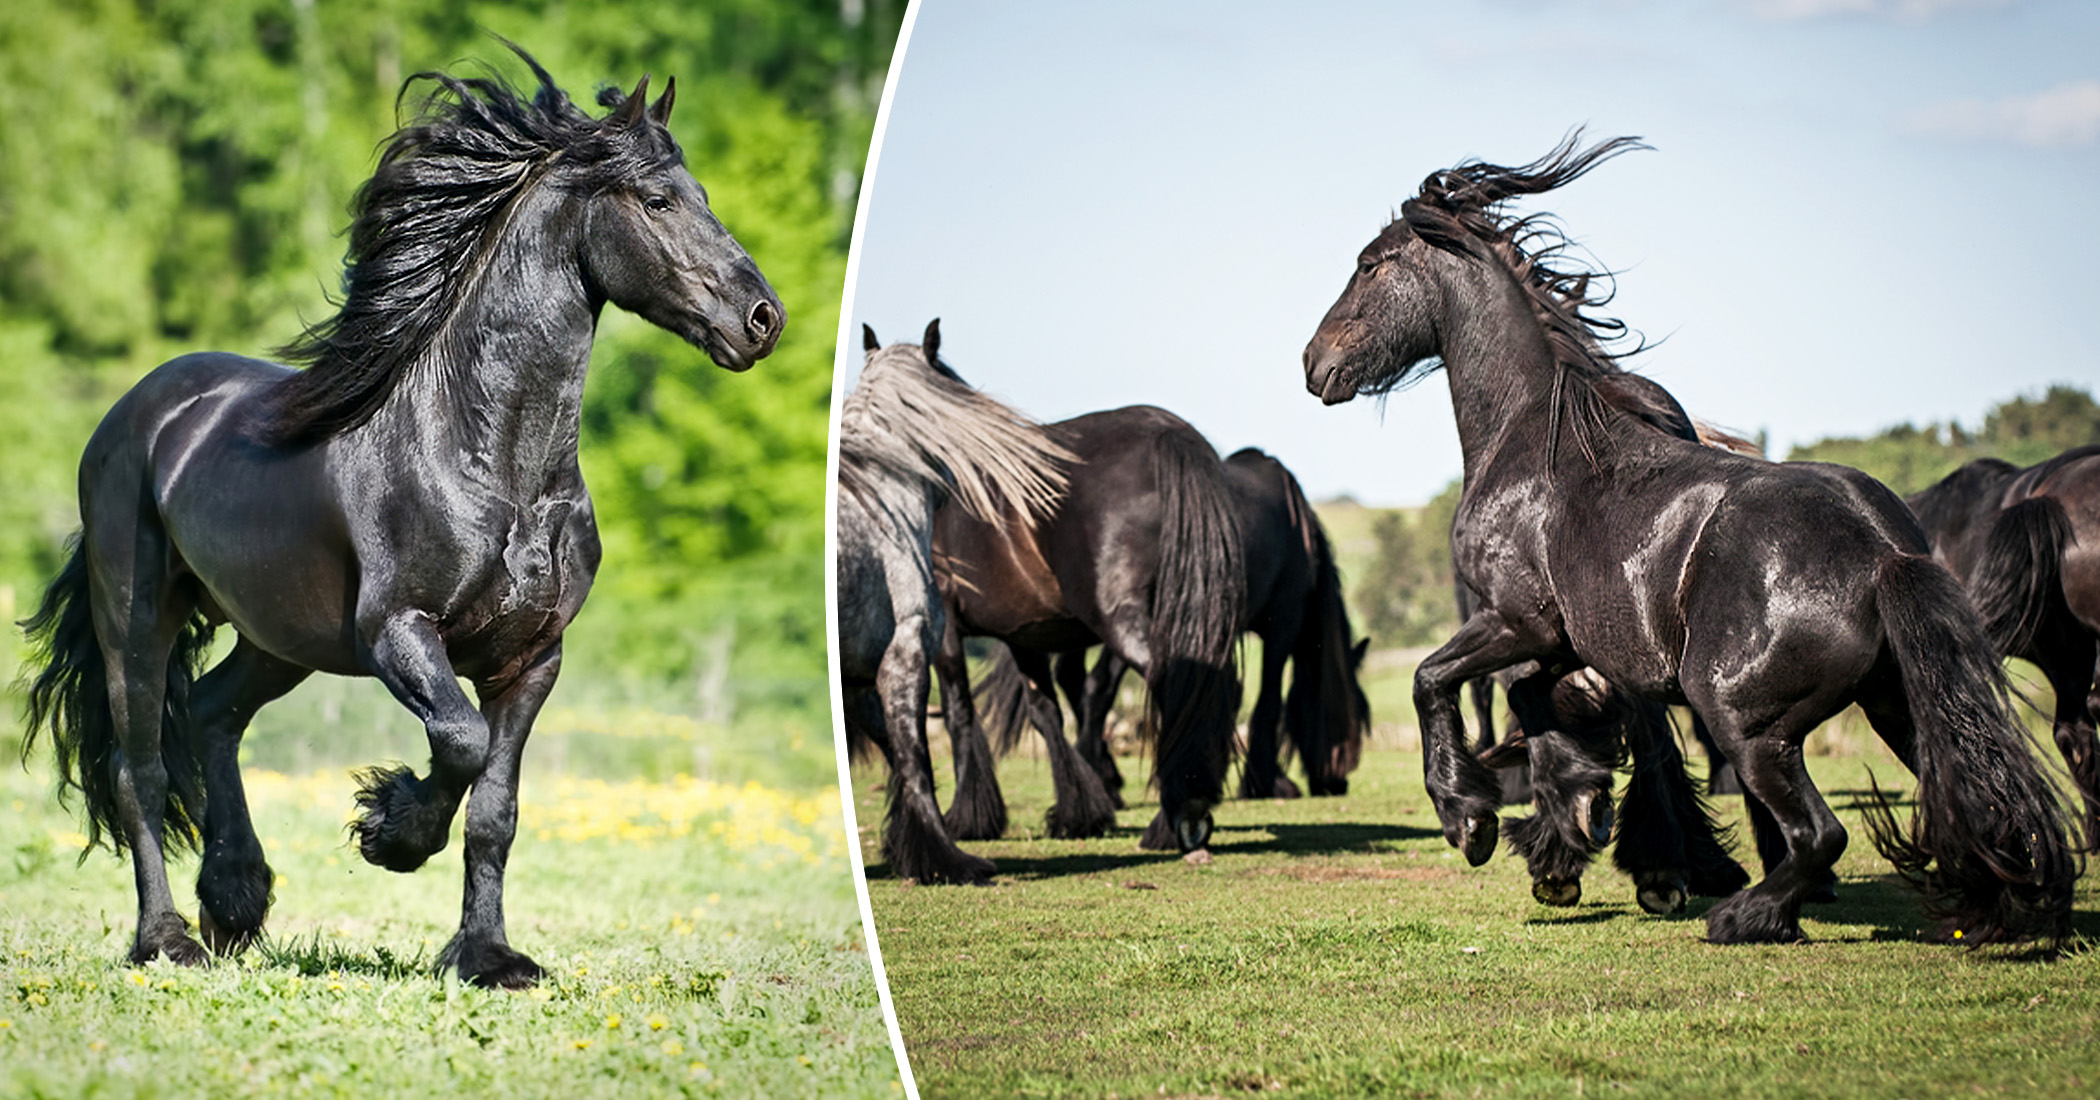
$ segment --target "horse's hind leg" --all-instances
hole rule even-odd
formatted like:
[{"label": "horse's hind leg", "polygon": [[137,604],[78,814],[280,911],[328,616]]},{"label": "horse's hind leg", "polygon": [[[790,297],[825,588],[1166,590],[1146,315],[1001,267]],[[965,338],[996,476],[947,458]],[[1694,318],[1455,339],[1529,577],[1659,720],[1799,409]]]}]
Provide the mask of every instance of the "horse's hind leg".
[{"label": "horse's hind leg", "polygon": [[[93,604],[95,632],[102,651],[116,751],[112,762],[117,823],[131,851],[139,913],[130,960],[141,965],[162,954],[180,965],[199,965],[209,958],[175,908],[167,875],[164,843],[172,783],[188,778],[170,775],[167,756],[172,748],[180,761],[190,760],[186,746],[165,745],[164,736],[185,734],[164,724],[170,664],[193,606],[177,594],[163,567],[170,551],[161,533],[138,523],[124,539],[97,540],[89,555],[95,580]],[[176,710],[185,706],[187,700],[175,700]]]},{"label": "horse's hind leg", "polygon": [[2100,687],[2096,687],[2096,640],[2081,627],[2069,632],[2046,651],[2029,654],[2050,682],[2055,698],[2053,738],[2085,806],[2084,820],[2088,843],[2100,843],[2100,743],[2095,736],[2095,714],[2100,705]]},{"label": "horse's hind leg", "polygon": [[[1288,648],[1263,637],[1260,687],[1248,729],[1247,753],[1243,762],[1239,795],[1244,799],[1299,798],[1301,792],[1279,765],[1279,732],[1283,700],[1282,677],[1284,664],[1291,654]],[[1318,675],[1309,665],[1299,665],[1293,675]]]},{"label": "horse's hind leg", "polygon": [[246,726],[260,707],[285,694],[311,674],[309,670],[284,662],[241,639],[229,655],[197,682],[190,700],[202,752],[207,799],[204,826],[204,852],[197,881],[200,932],[207,945],[221,954],[243,950],[259,935],[270,904],[273,876],[251,822],[239,768],[238,751]]},{"label": "horse's hind leg", "polygon": [[1048,657],[1039,651],[1016,647],[1012,650],[1018,668],[1031,685],[1025,700],[1029,716],[1043,738],[1047,750],[1055,794],[1054,805],[1046,812],[1045,827],[1051,837],[1069,839],[1102,836],[1115,822],[1115,809],[1094,770],[1083,763],[1064,737],[1062,715],[1055,697]]},{"label": "horse's hind leg", "polygon": [[1708,939],[1715,943],[1791,942],[1803,939],[1798,917],[1802,903],[1830,878],[1835,863],[1846,847],[1848,834],[1809,779],[1798,738],[1785,736],[1781,730],[1770,728],[1757,737],[1746,738],[1717,724],[1715,731],[1737,765],[1748,794],[1762,801],[1779,827],[1787,846],[1787,854],[1757,885],[1723,900],[1708,913]]},{"label": "horse's hind leg", "polygon": [[1689,892],[1718,898],[1732,894],[1749,883],[1748,874],[1731,856],[1686,770],[1686,763],[1665,711],[1658,704],[1642,702],[1638,724],[1628,727],[1633,771],[1622,801],[1614,864],[1636,882],[1636,900],[1646,912],[1664,916],[1682,910]]},{"label": "horse's hind leg", "polygon": [[1536,814],[1509,822],[1508,841],[1523,857],[1532,876],[1534,899],[1549,906],[1573,906],[1581,897],[1581,878],[1593,855],[1609,840],[1613,826],[1611,761],[1616,747],[1600,738],[1596,723],[1570,721],[1551,704],[1558,676],[1543,671],[1512,683],[1506,694],[1525,731],[1531,765]]},{"label": "horse's hind leg", "polygon": [[1107,743],[1107,720],[1128,665],[1109,648],[1103,647],[1099,657],[1089,671],[1085,666],[1085,650],[1072,651],[1060,656],[1057,667],[1059,681],[1077,716],[1077,750],[1082,760],[1096,773],[1112,806],[1120,810],[1125,805],[1121,793],[1125,781]]},{"label": "horse's hind leg", "polygon": [[538,963],[508,946],[504,910],[504,875],[516,825],[521,757],[535,719],[557,679],[561,662],[561,646],[557,641],[515,679],[506,684],[479,686],[490,739],[485,765],[473,783],[464,826],[464,896],[460,927],[438,957],[438,967],[454,969],[462,982],[493,988],[520,989],[537,983],[544,973]]},{"label": "horse's hind leg", "polygon": [[983,840],[1000,838],[1008,825],[1007,807],[996,774],[996,764],[985,733],[977,715],[968,676],[965,654],[954,614],[944,616],[944,635],[931,663],[942,694],[942,720],[948,734],[953,754],[955,786],[943,823],[955,839]]},{"label": "horse's hind leg", "polygon": [[431,751],[430,777],[420,780],[408,766],[370,768],[359,774],[359,817],[352,824],[362,857],[369,863],[398,872],[412,872],[446,845],[459,802],[486,765],[490,744],[488,722],[461,691],[442,639],[425,613],[409,610],[386,616],[366,635],[372,672],[405,708],[424,723]]}]

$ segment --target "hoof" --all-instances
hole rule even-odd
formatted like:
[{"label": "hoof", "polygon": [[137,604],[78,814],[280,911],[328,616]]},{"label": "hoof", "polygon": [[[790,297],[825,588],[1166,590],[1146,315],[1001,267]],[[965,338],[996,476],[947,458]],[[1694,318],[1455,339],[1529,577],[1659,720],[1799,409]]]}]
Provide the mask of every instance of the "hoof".
[{"label": "hoof", "polygon": [[1467,820],[1461,827],[1454,844],[1463,854],[1469,865],[1476,867],[1483,865],[1492,855],[1499,838],[1499,820],[1493,813],[1481,813]]},{"label": "hoof", "polygon": [[1577,820],[1583,827],[1593,848],[1601,848],[1609,843],[1614,825],[1614,808],[1608,791],[1589,791],[1578,795],[1574,801],[1574,812]]},{"label": "hoof", "polygon": [[1115,822],[1113,811],[1105,808],[1098,814],[1089,814],[1084,810],[1068,810],[1064,807],[1054,805],[1045,814],[1045,828],[1048,835],[1055,839],[1088,839],[1103,836]]},{"label": "hoof", "polygon": [[1686,884],[1681,878],[1673,875],[1657,877],[1651,880],[1636,882],[1636,902],[1644,911],[1653,915],[1665,916],[1674,914],[1684,910],[1688,900]]},{"label": "hoof", "polygon": [[225,849],[208,850],[199,873],[196,892],[200,903],[198,927],[205,944],[216,954],[235,954],[245,949],[259,937],[271,903],[274,874],[257,848],[232,853]]},{"label": "hoof", "polygon": [[1167,823],[1163,813],[1155,813],[1138,842],[1138,847],[1142,850],[1157,851],[1175,850],[1177,846],[1174,831]]},{"label": "hoof", "polygon": [[260,937],[261,929],[259,925],[245,928],[229,928],[217,922],[207,908],[199,912],[198,927],[200,936],[205,946],[214,954],[222,956],[231,956],[241,954]]},{"label": "hoof", "polygon": [[1758,895],[1757,891],[1745,891],[1720,902],[1708,915],[1708,941],[1717,944],[1802,942],[1806,939],[1796,919],[1786,914],[1769,899]]},{"label": "hoof", "polygon": [[1205,810],[1198,818],[1184,815],[1177,819],[1175,828],[1177,844],[1183,853],[1192,853],[1205,848],[1214,828],[1213,818],[1209,812]]},{"label": "hoof", "polygon": [[1580,879],[1563,879],[1543,878],[1534,881],[1532,891],[1534,898],[1543,905],[1554,907],[1572,907],[1580,901],[1582,891]]},{"label": "hoof", "polygon": [[488,988],[525,989],[538,984],[544,976],[544,970],[533,960],[501,943],[466,943],[461,936],[456,936],[439,955],[437,967],[440,973],[448,969],[455,971],[462,983]]},{"label": "hoof", "polygon": [[389,768],[370,768],[358,774],[359,790],[354,797],[360,812],[348,827],[357,839],[360,855],[366,862],[401,874],[415,871],[431,856],[444,848],[449,836],[451,813],[424,801],[428,786],[404,766]]},{"label": "hoof", "polygon": [[1271,797],[1278,799],[1297,799],[1303,797],[1301,790],[1288,776],[1278,774],[1272,787]]},{"label": "hoof", "polygon": [[209,962],[211,957],[206,948],[189,935],[188,927],[181,917],[173,913],[168,913],[150,927],[142,925],[139,929],[129,959],[133,965],[144,965],[159,957],[165,957],[175,964],[186,966],[200,966]]}]

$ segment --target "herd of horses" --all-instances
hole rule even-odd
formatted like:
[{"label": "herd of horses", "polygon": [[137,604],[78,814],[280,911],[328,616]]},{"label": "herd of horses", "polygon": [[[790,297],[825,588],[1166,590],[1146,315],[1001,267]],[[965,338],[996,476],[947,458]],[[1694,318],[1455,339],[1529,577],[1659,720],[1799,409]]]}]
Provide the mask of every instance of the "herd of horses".
[{"label": "herd of horses", "polygon": [[[1598,312],[1610,296],[1549,217],[1508,214],[1508,200],[1555,190],[1641,143],[1624,137],[1583,147],[1578,130],[1536,162],[1514,168],[1472,161],[1430,175],[1373,242],[1305,347],[1304,384],[1327,405],[1392,391],[1428,369],[1447,373],[1465,473],[1450,541],[1463,625],[1419,666],[1414,684],[1427,790],[1447,842],[1477,866],[1497,847],[1506,792],[1533,804],[1507,831],[1543,903],[1574,904],[1584,868],[1609,841],[1644,910],[1673,913],[1694,893],[1721,898],[1706,912],[1707,938],[1720,943],[1798,941],[1802,904],[1830,897],[1847,834],[1806,771],[1802,742],[1815,727],[1854,703],[1918,781],[1908,823],[1876,787],[1864,814],[1874,845],[1923,895],[1933,938],[1972,944],[2064,937],[2085,855],[2100,838],[2095,672],[2100,650],[2100,447],[2083,447],[2024,471],[1990,459],[1970,464],[1907,502],[1862,472],[1826,463],[1775,463],[1705,433],[1663,388],[1621,366],[1624,325]],[[1158,810],[1141,845],[1204,850],[1240,738],[1235,639],[1251,630],[1263,640],[1259,699],[1244,737],[1243,798],[1300,794],[1279,766],[1279,748],[1295,749],[1313,795],[1343,792],[1370,720],[1357,679],[1364,644],[1352,637],[1327,541],[1290,472],[1257,450],[1225,458],[1171,412],[1138,406],[1042,424],[973,390],[940,358],[938,321],[916,345],[863,338],[868,361],[840,425],[836,642],[849,741],[891,763],[882,852],[894,874],[926,883],[984,884],[995,867],[956,842],[998,836],[1006,826],[987,729],[1009,748],[1031,724],[1044,738],[1057,797],[1045,823],[1052,837],[1099,836],[1112,822],[1124,780],[1101,738],[1107,708],[1126,669],[1141,672]],[[1756,884],[1733,857],[1679,748],[1668,707],[1687,707],[1714,764],[1706,786],[1739,783],[1764,870]],[[2016,722],[2002,657],[2034,661],[2056,691],[2055,739],[2075,794],[2066,795]],[[941,814],[925,735],[930,678],[937,675],[957,773],[950,812]],[[1469,744],[1458,700],[1463,684],[1503,684],[1516,730],[1498,744],[1483,704]],[[967,636],[1001,642],[973,694],[963,653]],[[1527,768],[1527,792],[1506,791],[1496,768]],[[1060,690],[1077,715],[1078,748],[1064,740]],[[1614,807],[1615,772],[1631,774]]]}]

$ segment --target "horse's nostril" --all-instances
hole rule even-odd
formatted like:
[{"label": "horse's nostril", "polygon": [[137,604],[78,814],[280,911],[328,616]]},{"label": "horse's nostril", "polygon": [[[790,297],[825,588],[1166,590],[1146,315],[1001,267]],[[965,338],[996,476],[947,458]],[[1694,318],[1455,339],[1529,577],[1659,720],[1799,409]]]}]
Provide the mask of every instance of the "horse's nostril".
[{"label": "horse's nostril", "polygon": [[747,330],[752,338],[762,340],[776,332],[779,326],[779,310],[769,301],[762,299],[754,304],[747,318]]}]

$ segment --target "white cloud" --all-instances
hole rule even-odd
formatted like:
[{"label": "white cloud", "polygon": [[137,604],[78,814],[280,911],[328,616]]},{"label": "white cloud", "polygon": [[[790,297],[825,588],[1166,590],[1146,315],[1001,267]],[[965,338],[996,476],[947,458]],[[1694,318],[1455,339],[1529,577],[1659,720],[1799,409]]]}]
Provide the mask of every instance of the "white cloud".
[{"label": "white cloud", "polygon": [[1915,132],[1958,139],[2005,142],[2034,147],[2058,148],[2093,144],[2100,135],[2100,80],[2085,80],[2066,83],[2036,94],[1991,100],[1963,99],[1934,104],[1911,114],[1907,121]]},{"label": "white cloud", "polygon": [[1789,21],[1848,15],[1867,15],[1922,20],[1946,13],[2011,6],[2019,0],[1749,0],[1752,12],[1762,18]]}]

